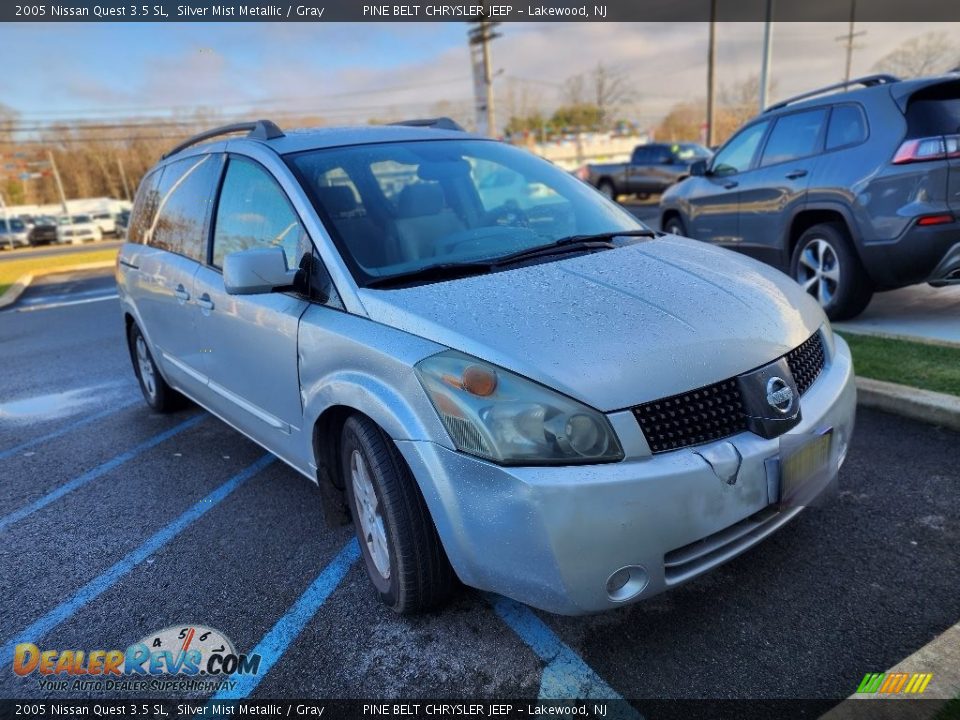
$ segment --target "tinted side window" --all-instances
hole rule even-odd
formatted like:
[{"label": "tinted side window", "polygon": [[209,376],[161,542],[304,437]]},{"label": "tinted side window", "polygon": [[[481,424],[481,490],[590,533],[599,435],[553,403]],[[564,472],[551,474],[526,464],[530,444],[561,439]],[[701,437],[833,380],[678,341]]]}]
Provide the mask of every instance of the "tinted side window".
[{"label": "tinted side window", "polygon": [[267,171],[257,164],[244,158],[232,157],[229,162],[218,205],[213,245],[213,265],[222,268],[224,257],[229,253],[260,246],[281,246],[284,250],[289,268],[298,267],[300,256],[298,246],[305,234],[297,216],[280,186]]},{"label": "tinted side window", "polygon": [[725,145],[715,156],[712,167],[712,172],[717,175],[728,175],[748,170],[769,124],[765,121],[755,124],[743,130]]},{"label": "tinted side window", "polygon": [[631,161],[632,164],[645,164],[649,163],[651,156],[650,147],[637,147],[634,151]]},{"label": "tinted side window", "polygon": [[219,176],[222,159],[220,155],[205,155],[186,159],[169,164],[165,169],[160,188],[161,198],[158,213],[148,240],[149,245],[186,256],[202,262],[205,257],[206,231],[214,188]]},{"label": "tinted side window", "polygon": [[160,201],[159,186],[163,170],[162,168],[153,171],[144,177],[136,193],[133,209],[131,213],[128,231],[128,241],[132,243],[143,243],[145,234],[152,224]]},{"label": "tinted side window", "polygon": [[651,160],[652,164],[668,164],[674,159],[670,148],[666,146],[653,146],[651,149]]},{"label": "tinted side window", "polygon": [[856,105],[840,105],[833,108],[830,118],[826,142],[826,149],[831,149],[859,143],[865,140],[867,136],[867,131],[864,117],[862,112]]},{"label": "tinted side window", "polygon": [[819,151],[821,132],[826,119],[827,109],[822,108],[783,116],[778,119],[771,133],[763,154],[762,165],[769,165],[810,156]]}]

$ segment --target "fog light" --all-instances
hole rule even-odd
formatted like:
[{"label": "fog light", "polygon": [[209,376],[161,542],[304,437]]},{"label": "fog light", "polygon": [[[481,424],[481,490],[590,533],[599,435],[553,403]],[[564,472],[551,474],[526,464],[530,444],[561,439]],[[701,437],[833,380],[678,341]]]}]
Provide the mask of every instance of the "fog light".
[{"label": "fog light", "polygon": [[614,602],[624,602],[637,596],[645,589],[649,581],[648,572],[641,566],[626,566],[612,573],[606,582],[606,591],[610,599]]}]

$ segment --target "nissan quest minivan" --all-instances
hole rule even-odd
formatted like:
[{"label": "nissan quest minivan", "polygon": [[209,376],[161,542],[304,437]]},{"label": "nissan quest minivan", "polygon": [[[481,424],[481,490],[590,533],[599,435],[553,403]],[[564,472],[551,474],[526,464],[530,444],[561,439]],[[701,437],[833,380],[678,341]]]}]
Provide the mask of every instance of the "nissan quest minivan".
[{"label": "nissan quest minivan", "polygon": [[855,390],[849,349],[832,331],[818,303],[783,273],[734,252],[650,230],[587,184],[525,151],[465,133],[450,120],[442,119],[385,126],[284,132],[268,121],[219,128],[182,143],[145,176],[137,193],[127,240],[118,255],[117,278],[130,355],[146,401],[157,412],[173,411],[188,397],[320,485],[327,519],[352,517],[368,576],[384,603],[401,613],[442,605],[459,582],[560,614],[597,612],[650,597],[708,571],[770,536],[830,488],[845,457],[854,426]]}]

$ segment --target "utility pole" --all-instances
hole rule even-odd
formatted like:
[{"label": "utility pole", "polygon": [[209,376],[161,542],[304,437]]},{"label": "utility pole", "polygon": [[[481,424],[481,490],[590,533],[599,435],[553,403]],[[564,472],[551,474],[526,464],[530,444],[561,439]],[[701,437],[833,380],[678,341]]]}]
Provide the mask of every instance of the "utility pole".
[{"label": "utility pole", "polygon": [[772,54],[773,10],[774,0],[766,0],[766,19],[764,28],[763,49],[763,54],[760,79],[759,98],[759,107],[760,113],[764,111],[768,103],[768,98],[770,82],[770,70]]},{"label": "utility pole", "polygon": [[492,63],[490,51],[490,42],[501,35],[494,30],[501,23],[481,20],[471,23],[472,28],[468,31],[468,35],[473,65],[478,130],[482,133],[494,138],[497,134],[496,129],[494,101]]},{"label": "utility pole", "polygon": [[710,12],[707,79],[707,124],[706,143],[711,149],[715,144],[715,101],[716,47],[716,20],[717,0],[710,0]]},{"label": "utility pole", "polygon": [[122,160],[119,155],[116,158],[118,168],[123,188],[125,200],[130,201],[131,197],[128,182]]},{"label": "utility pole", "polygon": [[866,31],[855,32],[856,0],[851,0],[850,11],[847,34],[836,38],[837,41],[844,41],[846,50],[846,57],[844,83],[849,83],[852,71],[852,55],[855,48],[854,42],[855,38],[866,34]]},{"label": "utility pole", "polygon": [[52,170],[58,190],[64,215],[69,215],[69,212],[61,179],[52,151],[48,150],[47,152],[48,160],[51,166]]}]

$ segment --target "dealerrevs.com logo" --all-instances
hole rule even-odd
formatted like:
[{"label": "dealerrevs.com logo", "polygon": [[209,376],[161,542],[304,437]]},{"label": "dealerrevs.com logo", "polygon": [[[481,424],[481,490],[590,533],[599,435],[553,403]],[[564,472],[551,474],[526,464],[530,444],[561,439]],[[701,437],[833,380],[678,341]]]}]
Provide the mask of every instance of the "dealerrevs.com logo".
[{"label": "dealerrevs.com logo", "polygon": [[96,691],[213,691],[230,688],[236,683],[229,677],[237,675],[256,675],[262,658],[259,654],[246,655],[237,653],[231,640],[219,630],[195,624],[185,624],[178,626],[171,626],[147,636],[123,650],[42,649],[33,643],[20,643],[14,649],[13,672],[20,677],[37,676],[41,689],[61,691],[73,690]]}]

